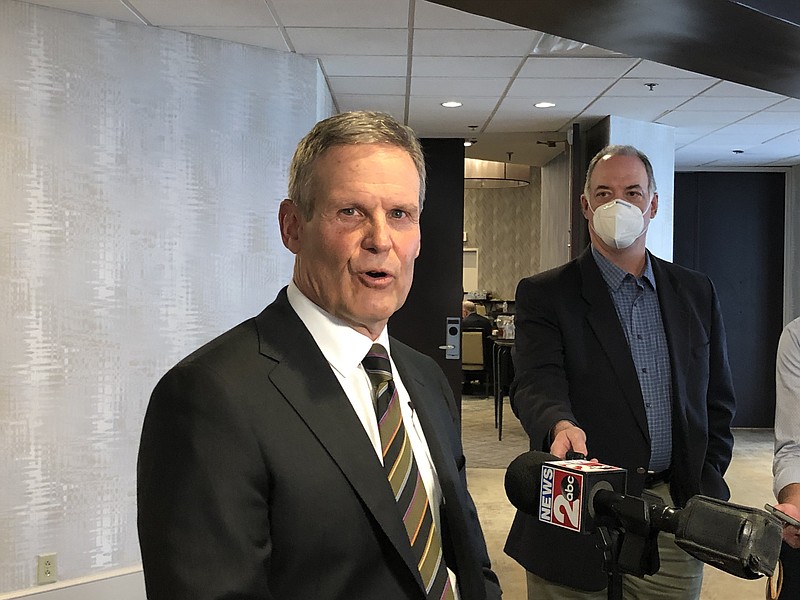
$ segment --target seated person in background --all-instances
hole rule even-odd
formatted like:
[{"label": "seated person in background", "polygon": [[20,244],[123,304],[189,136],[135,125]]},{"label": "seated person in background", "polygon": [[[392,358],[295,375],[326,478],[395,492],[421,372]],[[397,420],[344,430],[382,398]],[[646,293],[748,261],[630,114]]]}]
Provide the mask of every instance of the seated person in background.
[{"label": "seated person in background", "polygon": [[462,304],[462,330],[473,329],[480,329],[487,337],[491,335],[493,327],[491,322],[488,318],[477,313],[475,303],[466,299]]},{"label": "seated person in background", "polygon": [[492,342],[490,338],[493,329],[491,321],[487,317],[480,315],[476,312],[476,306],[474,302],[466,300],[462,302],[462,319],[461,328],[462,332],[469,330],[479,330],[483,333],[484,364],[489,364],[491,359]]}]

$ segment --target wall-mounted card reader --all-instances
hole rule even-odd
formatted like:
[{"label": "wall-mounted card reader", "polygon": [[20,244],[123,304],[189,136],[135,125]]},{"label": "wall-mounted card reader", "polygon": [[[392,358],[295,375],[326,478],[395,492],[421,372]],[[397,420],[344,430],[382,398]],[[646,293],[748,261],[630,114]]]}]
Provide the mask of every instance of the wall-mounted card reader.
[{"label": "wall-mounted card reader", "polygon": [[459,360],[460,356],[461,336],[460,337],[461,319],[458,317],[447,317],[446,334],[446,344],[439,347],[445,350],[445,359]]}]

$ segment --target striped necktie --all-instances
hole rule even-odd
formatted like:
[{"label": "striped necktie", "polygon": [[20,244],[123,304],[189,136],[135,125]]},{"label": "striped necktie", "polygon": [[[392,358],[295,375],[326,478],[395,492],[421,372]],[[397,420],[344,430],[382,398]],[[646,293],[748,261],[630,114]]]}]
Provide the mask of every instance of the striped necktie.
[{"label": "striped necktie", "polygon": [[376,408],[385,470],[397,503],[423,583],[429,600],[455,600],[442,552],[440,535],[434,524],[427,494],[420,476],[407,433],[404,426],[397,391],[393,380],[391,366],[387,352],[381,344],[374,344],[362,362],[375,390]]}]

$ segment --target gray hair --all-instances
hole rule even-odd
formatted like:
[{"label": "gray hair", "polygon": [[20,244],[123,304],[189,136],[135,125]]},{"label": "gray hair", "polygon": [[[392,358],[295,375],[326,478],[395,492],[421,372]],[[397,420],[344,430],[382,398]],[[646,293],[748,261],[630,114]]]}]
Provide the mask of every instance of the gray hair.
[{"label": "gray hair", "polygon": [[633,146],[629,145],[608,145],[598,152],[591,160],[588,167],[583,192],[587,199],[591,196],[590,182],[594,170],[599,161],[608,156],[633,156],[639,158],[643,164],[645,168],[648,180],[648,195],[651,196],[657,191],[652,164],[645,154]]},{"label": "gray hair", "polygon": [[336,146],[362,144],[388,144],[406,150],[413,161],[419,176],[419,207],[422,211],[425,194],[426,182],[425,162],[420,144],[413,130],[400,123],[389,114],[370,111],[355,111],[338,114],[318,122],[312,129],[299,143],[290,164],[288,191],[289,198],[300,210],[306,220],[310,220],[313,214],[315,185],[314,164],[327,150]]}]

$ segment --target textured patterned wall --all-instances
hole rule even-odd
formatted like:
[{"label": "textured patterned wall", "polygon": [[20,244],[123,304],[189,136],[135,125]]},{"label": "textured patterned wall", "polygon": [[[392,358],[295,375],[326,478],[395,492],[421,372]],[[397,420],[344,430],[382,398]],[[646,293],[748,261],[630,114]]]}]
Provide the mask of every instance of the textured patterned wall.
[{"label": "textured patterned wall", "polygon": [[0,594],[33,586],[35,554],[56,551],[62,580],[139,562],[135,514],[135,463],[141,421],[151,388],[169,366],[200,343],[258,311],[290,278],[292,262],[277,233],[277,204],[285,194],[287,166],[296,143],[318,118],[331,114],[331,101],[314,60],[246,46],[0,0],[0,332]]},{"label": "textured patterned wall", "polygon": [[541,250],[539,270],[544,271],[568,262],[570,251],[570,213],[572,200],[570,196],[570,163],[569,152],[564,152],[543,166],[541,170],[542,181],[541,226]]},{"label": "textured patterned wall", "polygon": [[517,283],[522,278],[538,272],[541,234],[540,227],[541,181],[540,170],[533,167],[531,184],[522,188],[502,189],[465,189],[465,206],[464,229],[468,237],[464,247],[479,248],[479,289],[491,291],[494,298],[513,299]]}]

